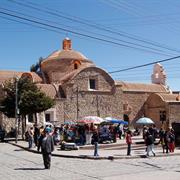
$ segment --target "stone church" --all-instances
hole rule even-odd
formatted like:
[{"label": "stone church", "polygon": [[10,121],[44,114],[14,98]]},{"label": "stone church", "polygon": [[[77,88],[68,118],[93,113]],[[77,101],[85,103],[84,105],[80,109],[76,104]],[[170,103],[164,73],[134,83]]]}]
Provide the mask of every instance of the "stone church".
[{"label": "stone church", "polygon": [[[97,67],[94,63],[81,53],[72,49],[72,44],[71,39],[67,38],[63,40],[62,46],[62,50],[55,51],[46,58],[42,59],[39,65],[39,72],[24,72],[4,71],[0,71],[0,85],[1,98],[3,97],[2,88],[5,81],[12,78],[25,76],[30,78],[43,91],[49,96],[55,100],[56,104],[54,107],[38,115],[38,124],[41,125],[47,122],[58,125],[68,121],[74,121],[82,118],[85,116],[89,116],[112,117],[125,120],[129,122],[130,126],[134,126],[137,119],[144,116],[151,118],[159,128],[163,124],[170,127],[172,122],[180,122],[180,98],[179,94],[173,94],[166,84],[166,74],[163,68],[160,64],[155,64],[151,78],[152,78],[152,84],[130,83],[119,81],[115,81],[106,71],[101,68]],[[0,112],[0,125],[7,130],[14,127],[14,120],[9,121],[7,117]],[[33,123],[33,118],[28,116],[26,124]]]}]

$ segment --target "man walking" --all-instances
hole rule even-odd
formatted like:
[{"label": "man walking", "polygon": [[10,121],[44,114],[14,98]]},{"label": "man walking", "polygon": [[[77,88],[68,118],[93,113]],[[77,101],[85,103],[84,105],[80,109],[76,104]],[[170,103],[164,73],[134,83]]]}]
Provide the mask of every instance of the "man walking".
[{"label": "man walking", "polygon": [[30,150],[33,146],[34,140],[34,131],[33,127],[29,127],[31,128],[28,130],[28,140],[29,148]]},{"label": "man walking", "polygon": [[96,130],[94,130],[92,137],[92,144],[94,144],[94,155],[95,157],[99,156],[98,151],[98,146],[99,138],[98,131]]},{"label": "man walking", "polygon": [[152,153],[155,157],[154,146],[154,136],[153,138],[152,133],[151,135],[149,131],[147,131],[146,135],[145,140],[147,147],[147,152],[146,156],[148,157],[150,154],[148,153],[152,152]]},{"label": "man walking", "polygon": [[50,169],[51,163],[51,154],[54,150],[54,143],[53,138],[50,134],[51,132],[51,128],[47,127],[46,126],[44,138],[42,140],[41,145],[41,149],[44,163],[45,169]]}]

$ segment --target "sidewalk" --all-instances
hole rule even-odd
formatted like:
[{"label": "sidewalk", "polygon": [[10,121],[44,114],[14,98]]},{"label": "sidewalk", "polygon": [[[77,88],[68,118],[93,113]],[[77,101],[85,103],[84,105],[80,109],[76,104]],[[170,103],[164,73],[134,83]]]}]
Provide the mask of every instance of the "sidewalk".
[{"label": "sidewalk", "polygon": [[[146,157],[145,154],[146,154],[145,150],[146,146],[143,144],[143,140],[141,136],[135,136],[131,139],[133,139],[132,150],[131,156],[127,156],[127,146],[124,139],[120,140],[119,141],[118,139],[116,143],[103,144],[99,144],[99,156],[94,158],[93,154],[94,150],[94,146],[92,145],[88,145],[82,146],[77,150],[62,150],[61,151],[60,146],[55,146],[55,149],[51,156],[55,156],[69,158],[74,158],[93,159],[97,159],[95,160],[102,159],[111,159],[109,160],[116,159],[128,159],[141,158]],[[162,149],[160,145],[155,145],[155,147],[156,157],[171,156],[176,155],[180,155],[180,148],[178,147],[176,148],[174,153],[162,153]],[[28,142],[24,141],[18,141],[17,145],[14,141],[12,141],[8,143],[24,149],[25,150],[35,153],[39,153],[36,148],[29,149],[28,146]],[[153,158],[153,155],[149,156]]]}]

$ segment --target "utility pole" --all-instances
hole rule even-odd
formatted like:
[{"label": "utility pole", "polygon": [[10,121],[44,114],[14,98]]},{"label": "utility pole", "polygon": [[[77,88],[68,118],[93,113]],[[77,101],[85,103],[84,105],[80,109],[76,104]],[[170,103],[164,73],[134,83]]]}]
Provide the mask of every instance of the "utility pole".
[{"label": "utility pole", "polygon": [[99,98],[97,94],[96,96],[96,102],[97,112],[97,116],[100,117],[99,104]]},{"label": "utility pole", "polygon": [[15,81],[15,143],[17,143],[18,137],[18,116],[19,112],[18,103],[18,79],[16,76]]},{"label": "utility pole", "polygon": [[77,85],[76,94],[76,102],[77,112],[77,116],[76,118],[78,121],[79,117],[79,90]]}]

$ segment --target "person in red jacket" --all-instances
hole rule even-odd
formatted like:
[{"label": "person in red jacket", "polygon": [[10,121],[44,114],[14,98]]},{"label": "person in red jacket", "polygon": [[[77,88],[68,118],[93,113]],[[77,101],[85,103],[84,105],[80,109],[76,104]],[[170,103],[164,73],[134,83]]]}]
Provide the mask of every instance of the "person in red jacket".
[{"label": "person in red jacket", "polygon": [[126,142],[128,146],[127,149],[127,155],[130,156],[131,155],[131,151],[132,137],[132,133],[129,129],[126,134]]}]

